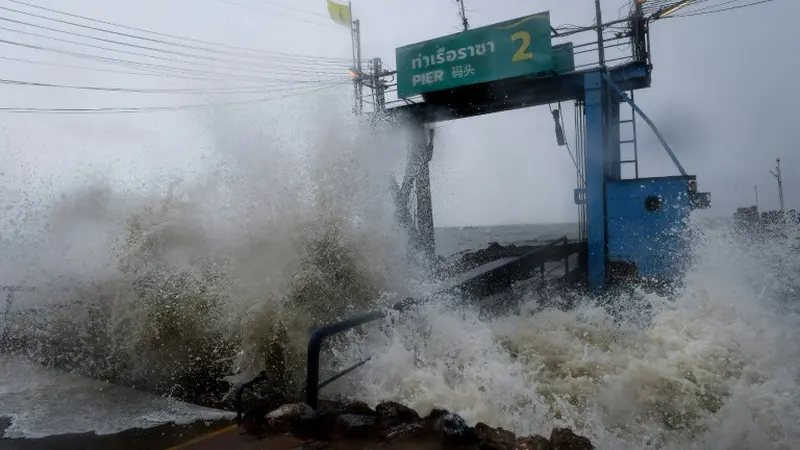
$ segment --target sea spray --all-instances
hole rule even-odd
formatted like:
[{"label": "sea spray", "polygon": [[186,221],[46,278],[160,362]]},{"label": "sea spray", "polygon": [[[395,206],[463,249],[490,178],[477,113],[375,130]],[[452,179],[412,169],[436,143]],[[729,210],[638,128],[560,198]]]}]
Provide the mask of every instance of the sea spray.
[{"label": "sea spray", "polygon": [[370,327],[368,338],[355,337],[337,353],[342,368],[368,354],[374,356],[364,367],[329,387],[329,393],[363,399],[372,404],[392,398],[416,407],[422,414],[436,407],[458,412],[472,424],[482,422],[524,434],[545,432],[552,426],[567,426],[588,437],[601,448],[718,449],[741,448],[796,448],[800,443],[800,344],[796,286],[800,285],[800,259],[779,240],[754,241],[751,237],[738,235],[725,224],[694,224],[693,260],[682,290],[670,299],[637,289],[601,303],[586,297],[568,311],[547,306],[555,300],[529,294],[522,307],[498,316],[486,316],[448,301],[432,304]]},{"label": "sea spray", "polygon": [[406,264],[406,237],[395,223],[388,179],[404,154],[405,142],[389,142],[355,119],[322,107],[307,112],[292,108],[273,112],[253,129],[254,117],[233,113],[202,118],[217,150],[204,156],[201,177],[166,179],[142,192],[122,188],[112,180],[87,180],[60,196],[42,195],[29,205],[20,199],[18,223],[26,223],[25,239],[3,242],[16,261],[5,261],[1,271],[7,279],[37,286],[36,291],[19,297],[8,320],[14,339],[5,350],[22,352],[42,363],[103,379],[206,403],[229,387],[222,379],[236,371],[241,378],[263,369],[276,340],[282,344],[288,395],[298,393],[306,342],[313,327],[391,301],[393,291],[402,295],[414,287],[406,283],[414,274]]}]

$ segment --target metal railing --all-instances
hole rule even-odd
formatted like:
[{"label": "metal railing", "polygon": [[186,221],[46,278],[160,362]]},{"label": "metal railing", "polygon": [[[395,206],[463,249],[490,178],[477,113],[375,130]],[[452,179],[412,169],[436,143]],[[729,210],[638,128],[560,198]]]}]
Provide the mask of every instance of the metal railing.
[{"label": "metal railing", "polygon": [[[320,356],[322,345],[327,338],[340,333],[375,321],[385,317],[388,310],[395,310],[402,311],[419,303],[417,299],[407,298],[386,309],[375,311],[355,317],[350,318],[314,329],[308,342],[307,355],[305,397],[308,405],[315,409],[319,406],[319,391],[326,386],[352,372],[367,363],[373,357],[370,356],[340,371],[324,381],[320,382]],[[521,257],[521,259],[549,252],[560,245],[567,245],[569,242],[567,237],[561,237],[527,255]],[[543,278],[550,273],[545,271],[545,264],[554,260],[545,257],[533,264],[531,269],[538,268],[540,274]],[[566,276],[569,272],[569,257],[575,252],[564,254],[563,265],[559,264],[556,268],[564,268]],[[451,291],[454,287],[449,287],[440,292]],[[531,270],[529,274],[534,275],[535,271]]]},{"label": "metal railing", "polygon": [[417,299],[407,298],[386,309],[375,311],[359,316],[346,319],[342,321],[324,326],[313,331],[308,343],[305,392],[306,403],[314,409],[318,408],[319,390],[362,366],[372,358],[370,356],[339,372],[328,379],[320,383],[320,355],[323,342],[330,336],[373,322],[386,316],[387,310],[391,309],[401,311],[417,303]]},{"label": "metal railing", "polygon": [[[540,267],[541,277],[544,278],[548,275],[553,272],[557,269],[562,267],[564,268],[565,276],[569,273],[570,266],[569,261],[571,254],[572,253],[566,252],[565,253],[562,261],[564,266],[558,265],[546,272],[546,267],[547,261],[542,263]],[[569,243],[569,239],[565,236],[555,241],[550,244],[550,247],[555,247],[560,244],[565,246]]]},{"label": "metal railing", "polygon": [[[570,258],[575,255],[580,253],[580,249],[574,246],[580,244],[581,240],[571,243],[568,237],[563,236],[532,252],[526,256],[532,259],[541,254],[542,258],[530,265],[532,270],[529,278],[534,278],[534,273],[538,268],[539,276],[539,287],[544,288],[548,286],[549,282],[549,277],[558,271],[563,269],[563,275],[559,276],[564,279],[570,276]],[[556,248],[564,248],[563,255],[551,255]],[[548,270],[547,265],[554,262],[556,264]],[[580,259],[576,264],[580,267]]]}]

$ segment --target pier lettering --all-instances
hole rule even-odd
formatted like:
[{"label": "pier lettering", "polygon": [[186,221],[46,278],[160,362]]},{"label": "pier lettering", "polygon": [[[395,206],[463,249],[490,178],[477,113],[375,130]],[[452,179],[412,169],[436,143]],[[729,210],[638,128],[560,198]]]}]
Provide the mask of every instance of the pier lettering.
[{"label": "pier lettering", "polygon": [[444,70],[436,70],[432,71],[413,75],[412,80],[412,85],[416,87],[420,85],[427,86],[435,84],[444,81]]}]

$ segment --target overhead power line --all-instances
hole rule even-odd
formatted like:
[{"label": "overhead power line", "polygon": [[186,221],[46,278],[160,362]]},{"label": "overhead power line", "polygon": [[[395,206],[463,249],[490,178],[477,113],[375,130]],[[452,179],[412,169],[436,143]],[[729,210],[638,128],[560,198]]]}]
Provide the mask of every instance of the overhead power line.
[{"label": "overhead power line", "polygon": [[[107,68],[92,67],[42,61],[4,56],[0,56],[1,60],[12,61],[25,64],[39,65],[72,69],[141,76],[201,81],[231,81],[237,77],[234,75],[228,75],[224,76],[211,73],[207,73],[200,75],[191,76],[165,72],[164,71],[154,72],[150,69],[146,68],[140,68],[140,70],[150,70],[150,72],[129,70],[118,70]],[[296,84],[318,83],[326,80],[322,79],[312,80],[292,78],[279,78],[247,77],[248,79],[242,81],[257,81]]]},{"label": "overhead power line", "polygon": [[[739,5],[729,6],[724,8],[708,9],[713,7],[707,7],[702,10],[690,11],[672,16],[676,18],[679,17],[686,17],[699,16],[719,13],[729,11],[750,7],[768,3],[769,3],[775,0],[761,0]],[[728,4],[732,2],[724,2]]]},{"label": "overhead power line", "polygon": [[[249,100],[179,105],[165,106],[133,107],[112,107],[90,108],[40,108],[18,107],[0,107],[0,113],[31,114],[124,114],[154,112],[164,112],[210,108],[221,106],[242,106],[260,104],[278,100],[312,94],[338,86],[327,86],[296,93],[273,97],[260,98]],[[347,83],[340,86],[349,85]]]},{"label": "overhead power line", "polygon": [[335,58],[313,55],[301,55],[293,53],[289,53],[228,44],[223,44],[216,42],[155,31],[147,29],[124,25],[67,12],[60,10],[45,7],[29,3],[19,0],[6,0],[9,2],[68,17],[76,18],[87,21],[111,26],[132,31],[183,41],[192,42],[235,51],[242,51],[265,55],[277,55],[315,60],[343,60],[343,58]]},{"label": "overhead power line", "polygon": [[[287,87],[279,85],[265,85],[234,88],[207,88],[203,89],[181,88],[133,88],[90,86],[56,84],[6,79],[0,78],[0,84],[46,88],[52,88],[109,92],[115,92],[149,94],[220,94],[224,95],[239,94],[266,93],[274,91],[281,91],[308,90],[308,85],[303,86]],[[341,82],[315,83],[322,85],[328,85],[332,86],[337,85],[349,84],[349,81],[339,81]]]},{"label": "overhead power line", "polygon": [[[49,21],[95,31],[133,39],[177,47],[230,56],[237,56],[262,61],[266,60],[265,55],[256,55],[240,52],[233,52],[225,50],[171,42],[164,40],[115,31],[69,21],[58,19],[0,6],[1,10]],[[121,42],[120,41],[52,28],[41,25],[5,17],[3,20],[15,23],[93,39],[141,48],[153,48],[140,45]],[[293,62],[301,62],[307,64],[344,64],[351,61],[345,58],[317,60],[305,57],[278,56],[269,56],[269,60]],[[156,50],[174,53],[179,53],[172,50],[158,49]]]},{"label": "overhead power line", "polygon": [[[206,77],[210,80],[229,80],[271,81],[271,78],[262,76],[240,74],[227,72],[219,72],[206,69],[196,69],[157,64],[89,54],[24,43],[2,39],[0,39],[0,43],[36,50],[38,50],[83,59],[118,65],[141,70],[148,70],[155,73],[174,77],[176,73],[188,76]],[[320,81],[325,79],[317,78],[313,81]],[[298,79],[297,82],[309,81]]]},{"label": "overhead power line", "polygon": [[712,14],[754,6],[771,2],[772,0],[692,0],[688,1],[670,0],[649,0],[643,4],[642,9],[646,14],[657,19],[668,18],[688,17]]},{"label": "overhead power line", "polygon": [[258,3],[265,4],[286,9],[299,12],[324,18],[330,19],[330,15],[315,12],[303,9],[290,6],[284,4],[269,0],[258,0]]},{"label": "overhead power line", "polygon": [[[244,61],[217,56],[201,55],[179,51],[131,43],[113,39],[109,39],[40,25],[0,16],[0,21],[7,22],[29,27],[107,43],[160,53],[202,60],[225,62],[241,65],[243,64],[255,67],[271,67],[275,65],[292,67],[293,66],[302,67],[304,71],[306,68],[317,67],[321,68],[337,66],[341,71],[348,67],[346,63],[323,62],[319,63],[301,62],[294,61],[290,62],[279,61],[271,62],[263,58],[256,60]],[[5,30],[20,33],[27,33],[15,29],[3,28]],[[50,36],[33,34],[36,36],[47,39],[54,39]],[[66,42],[79,45],[86,45],[83,43],[72,41],[64,41]],[[0,6],[0,10],[6,9]]]},{"label": "overhead power line", "polygon": [[287,75],[332,75],[340,72],[344,72],[344,67],[338,71],[324,70],[308,68],[285,68],[287,69],[255,67],[243,65],[227,64],[211,64],[206,62],[196,61],[188,61],[169,57],[129,51],[117,48],[102,46],[71,40],[58,38],[51,36],[19,30],[4,27],[0,27],[0,30],[10,31],[16,33],[74,45],[141,57],[174,63],[199,66],[204,68],[213,68],[243,72],[256,73],[261,75],[268,73]]},{"label": "overhead power line", "polygon": [[[700,7],[698,8],[695,6],[699,5],[703,5],[707,3],[713,3],[713,0],[703,0],[699,3],[695,2],[692,8],[689,9],[688,12],[694,13],[719,7],[740,2],[741,0],[724,0],[719,3],[713,5]],[[682,11],[681,14],[687,13],[686,11]]]},{"label": "overhead power line", "polygon": [[[6,7],[0,7],[1,10],[49,21],[72,26],[128,38],[178,47],[225,55],[233,55],[263,61],[266,57],[263,55],[256,55],[244,52],[232,52],[229,50],[218,49],[194,45],[171,42],[161,39],[147,37],[107,29],[54,18]],[[268,59],[278,61],[293,61],[318,64],[345,63],[349,63],[351,60],[347,58],[316,58],[304,56],[294,56],[272,55]],[[27,25],[53,30],[49,28],[43,26],[6,18],[5,20]],[[119,42],[117,41],[106,40],[109,42]],[[64,30],[55,30],[62,32]],[[88,35],[81,35],[85,37]]]},{"label": "overhead power line", "polygon": [[[346,30],[346,29],[338,25],[331,23],[325,23],[304,19],[278,12],[273,11],[269,11],[247,4],[240,3],[234,0],[217,0],[222,3],[254,11],[261,12],[291,19],[299,22],[321,26],[335,28],[339,30]],[[309,11],[306,11],[295,8],[290,9],[301,11],[305,13],[310,13]],[[316,13],[311,13],[316,15]]]}]

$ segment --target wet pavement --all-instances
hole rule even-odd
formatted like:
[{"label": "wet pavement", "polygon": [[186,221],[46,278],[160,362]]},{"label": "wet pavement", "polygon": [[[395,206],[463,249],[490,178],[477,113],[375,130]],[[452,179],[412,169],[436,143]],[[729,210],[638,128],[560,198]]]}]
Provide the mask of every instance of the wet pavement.
[{"label": "wet pavement", "polygon": [[[214,423],[199,423],[191,425],[164,425],[147,429],[135,429],[109,435],[97,435],[92,433],[54,436],[38,439],[0,439],[0,447],[4,450],[243,450],[312,450],[316,449],[337,450],[435,450],[443,448],[439,442],[426,439],[412,439],[381,443],[373,440],[343,440],[322,444],[310,442],[288,435],[268,436],[260,439],[244,433],[229,421],[221,421]],[[0,421],[0,431],[9,425],[9,421]]]},{"label": "wet pavement", "polygon": [[[191,450],[223,448],[230,450],[236,449],[238,442],[231,442],[230,437],[236,438],[244,444],[244,440],[230,421],[218,421],[216,422],[200,422],[189,425],[181,425],[167,424],[145,429],[132,429],[113,434],[101,435],[90,433],[57,435],[33,439],[28,438],[20,439],[0,439],[0,447],[4,450],[112,450],[155,450],[170,449],[200,437],[224,430],[230,433],[224,447],[212,446],[181,446],[176,448]],[[6,419],[0,419],[0,433],[10,425],[10,421]]]}]

